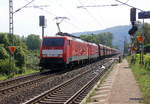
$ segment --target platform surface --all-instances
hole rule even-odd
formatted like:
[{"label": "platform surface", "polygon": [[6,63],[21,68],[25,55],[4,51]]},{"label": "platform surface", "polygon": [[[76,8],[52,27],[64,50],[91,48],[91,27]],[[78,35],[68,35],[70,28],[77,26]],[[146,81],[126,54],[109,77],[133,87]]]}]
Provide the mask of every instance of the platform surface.
[{"label": "platform surface", "polygon": [[142,103],[143,101],[142,95],[141,93],[138,84],[135,79],[131,69],[130,70],[129,65],[127,61],[127,60],[124,59],[121,63],[115,65],[113,69],[109,74],[108,76],[100,86],[96,89],[96,93],[90,98],[92,99],[90,103],[89,104],[122,104],[144,104]]}]

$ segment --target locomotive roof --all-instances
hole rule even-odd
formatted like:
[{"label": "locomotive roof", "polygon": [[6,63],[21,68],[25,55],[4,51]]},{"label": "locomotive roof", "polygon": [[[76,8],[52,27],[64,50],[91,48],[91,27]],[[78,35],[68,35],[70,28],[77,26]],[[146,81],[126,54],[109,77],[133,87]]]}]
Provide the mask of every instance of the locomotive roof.
[{"label": "locomotive roof", "polygon": [[[81,42],[90,43],[88,44],[97,45],[95,43],[87,42],[79,38],[72,37],[68,36],[46,36],[43,38],[64,38],[69,40],[73,40]],[[111,48],[102,44],[99,44],[99,46],[101,46],[105,48],[111,49],[115,51],[119,51],[117,50],[119,49]]]},{"label": "locomotive roof", "polygon": [[43,38],[62,38],[73,39],[71,37],[67,36],[46,36]]},{"label": "locomotive roof", "polygon": [[67,36],[46,36],[43,38],[63,38],[71,40],[79,41],[80,42],[87,42],[83,40],[82,39],[73,37]]}]

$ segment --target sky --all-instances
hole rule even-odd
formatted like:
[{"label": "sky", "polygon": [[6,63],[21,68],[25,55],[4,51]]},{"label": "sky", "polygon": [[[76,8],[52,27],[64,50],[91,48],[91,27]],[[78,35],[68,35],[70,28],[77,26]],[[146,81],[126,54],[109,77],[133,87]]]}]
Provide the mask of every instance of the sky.
[{"label": "sky", "polygon": [[[35,0],[27,7],[19,11],[14,14],[14,34],[16,34],[22,36],[27,36],[30,34],[36,34],[41,36],[41,32],[42,30],[40,26],[39,25],[39,17],[40,15],[44,15],[46,17],[47,21],[47,25],[45,29],[45,35],[47,36],[51,36],[55,35],[58,31],[58,29],[56,25],[56,20],[53,18],[58,17],[67,17],[68,19],[63,20],[60,24],[60,28],[62,32],[66,32],[71,33],[89,31],[101,30],[115,26],[130,25],[130,7],[124,5],[118,6],[91,7],[83,8],[76,8],[79,6],[105,5],[118,4],[120,4],[120,3],[114,0]],[[9,0],[0,0],[0,32],[9,32]],[[150,1],[148,0],[128,0],[128,2],[126,3],[128,4],[136,7],[141,9],[145,11],[149,11],[150,9],[149,5]],[[32,0],[13,0],[14,11],[31,1]],[[32,7],[35,6],[44,6],[46,7],[34,8]],[[126,2],[127,0],[121,0],[119,1]],[[146,20],[146,22],[150,23],[150,20]],[[136,11],[139,12],[141,11]]]}]

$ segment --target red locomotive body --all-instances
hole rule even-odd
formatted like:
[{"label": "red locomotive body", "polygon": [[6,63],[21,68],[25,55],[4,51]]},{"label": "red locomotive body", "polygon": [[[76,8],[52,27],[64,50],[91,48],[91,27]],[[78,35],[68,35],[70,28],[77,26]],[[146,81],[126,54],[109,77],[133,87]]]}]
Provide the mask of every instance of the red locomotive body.
[{"label": "red locomotive body", "polygon": [[78,62],[79,61],[88,59],[88,43],[84,41],[83,41],[80,39],[78,39],[72,38],[70,45],[70,49],[71,47],[70,52],[70,56],[68,57],[69,61],[69,63],[72,62]]},{"label": "red locomotive body", "polygon": [[97,45],[93,43],[88,43],[88,54],[89,58],[88,56],[89,60],[94,60],[98,58],[99,56],[99,49],[98,45]]},{"label": "red locomotive body", "polygon": [[[43,40],[42,45],[40,51],[40,66],[44,67],[44,68],[54,67],[58,65],[68,65],[74,62],[79,63],[80,61],[87,60],[89,58],[88,43],[80,39],[78,39],[66,36],[61,36],[57,37],[44,37]],[[91,49],[93,49],[92,51],[95,49],[95,46],[94,49],[92,47]]]},{"label": "red locomotive body", "polygon": [[93,43],[87,42],[84,41],[78,38],[76,38],[68,36],[56,36],[54,37],[44,37],[42,43],[40,51],[40,63],[39,65],[43,68],[49,68],[65,66],[70,66],[81,63],[98,59],[109,56],[113,55],[118,53],[118,50],[111,48],[110,48],[106,46],[101,44],[97,45]]},{"label": "red locomotive body", "polygon": [[99,56],[102,57],[104,56],[104,46],[101,44],[98,45],[99,49]]}]

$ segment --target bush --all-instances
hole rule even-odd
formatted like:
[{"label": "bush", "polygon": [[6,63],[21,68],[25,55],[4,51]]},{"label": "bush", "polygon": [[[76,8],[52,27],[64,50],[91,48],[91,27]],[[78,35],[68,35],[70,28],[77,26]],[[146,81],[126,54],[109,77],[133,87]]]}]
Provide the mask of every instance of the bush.
[{"label": "bush", "polygon": [[[8,33],[0,33],[0,74],[5,75],[5,74],[9,76],[10,77],[11,77],[15,74],[21,74],[25,72],[25,64],[29,64],[33,66],[37,66],[37,65],[39,61],[38,57],[37,56],[39,55],[39,51],[36,52],[35,48],[39,50],[40,44],[41,41],[39,36],[33,35],[29,35],[28,38],[21,37],[16,35],[11,35]],[[11,64],[9,61],[11,59],[9,59],[11,55],[10,54],[10,50],[9,52],[8,46],[12,46],[12,45],[17,47],[17,48],[14,54],[14,58]],[[26,44],[27,42],[31,44],[27,44],[33,46],[28,49],[32,48],[34,51],[31,53],[27,50],[27,46]],[[28,56],[29,56],[29,60],[28,61],[29,63],[25,62],[28,60],[27,54],[31,54],[29,55]]]},{"label": "bush", "polygon": [[40,48],[41,40],[39,36],[37,35],[31,34],[30,36],[29,34],[26,40],[26,43],[29,50],[36,50]]},{"label": "bush", "polygon": [[150,56],[146,55],[144,55],[144,67],[145,69],[150,71]]},{"label": "bush", "polygon": [[26,54],[28,50],[27,51],[27,47],[24,41],[23,40],[23,39],[16,35],[11,35],[7,33],[0,33],[0,59],[4,59],[8,58],[10,53],[8,47],[8,46],[12,46],[13,45],[17,47],[15,54],[14,52],[14,57],[16,66],[20,68],[24,66],[25,64],[25,54]]},{"label": "bush", "polygon": [[0,44],[5,44],[3,45],[8,46],[9,42],[8,38],[8,34],[6,33],[0,33]]},{"label": "bush", "polygon": [[[150,56],[148,55],[144,55],[144,67],[143,65],[144,69],[145,69],[150,71]],[[136,63],[140,63],[140,54],[136,54]]]},{"label": "bush", "polygon": [[9,55],[4,47],[0,47],[0,59],[5,59],[9,57]]},{"label": "bush", "polygon": [[145,53],[150,52],[150,44],[146,44],[144,47],[144,51]]},{"label": "bush", "polygon": [[14,57],[16,61],[16,65],[21,68],[22,67],[24,66],[26,62],[25,61],[25,53],[22,48],[23,47],[18,47],[14,55]]},{"label": "bush", "polygon": [[0,60],[0,72],[1,74],[5,74],[8,75],[12,73],[16,73],[18,69],[17,68],[14,63],[14,61],[11,62],[11,64],[9,59],[3,59],[5,60]]}]

